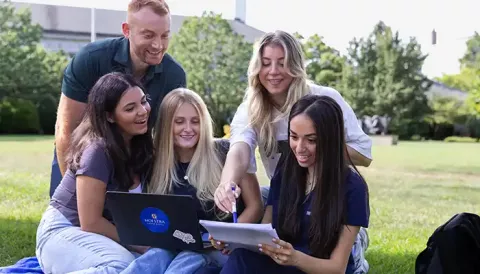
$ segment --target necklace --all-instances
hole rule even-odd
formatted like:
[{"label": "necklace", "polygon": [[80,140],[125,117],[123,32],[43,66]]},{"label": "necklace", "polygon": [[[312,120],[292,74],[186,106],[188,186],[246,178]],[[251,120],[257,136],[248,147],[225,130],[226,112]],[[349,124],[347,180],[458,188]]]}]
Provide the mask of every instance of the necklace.
[{"label": "necklace", "polygon": [[306,186],[305,191],[306,194],[310,193],[312,188],[312,184],[307,182]]},{"label": "necklace", "polygon": [[184,174],[184,175],[183,179],[188,182],[188,178],[187,173],[188,165],[187,163],[187,168],[184,168],[184,163],[182,163],[180,162],[179,164]]},{"label": "necklace", "polygon": [[314,180],[307,180],[306,184],[305,193],[308,194],[312,191],[315,185],[313,181]]}]

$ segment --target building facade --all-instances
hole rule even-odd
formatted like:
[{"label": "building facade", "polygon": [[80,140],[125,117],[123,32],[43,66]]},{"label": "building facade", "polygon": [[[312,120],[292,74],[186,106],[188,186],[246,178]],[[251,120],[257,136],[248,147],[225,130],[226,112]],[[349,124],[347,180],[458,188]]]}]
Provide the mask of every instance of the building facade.
[{"label": "building facade", "polygon": [[[24,8],[30,8],[33,23],[37,23],[43,28],[43,36],[41,42],[45,48],[54,51],[62,50],[71,55],[75,54],[83,46],[91,41],[91,9],[88,8],[16,2],[11,2],[17,9]],[[126,11],[99,9],[95,9],[95,35],[97,39],[122,36],[121,24],[126,20]],[[243,35],[247,41],[253,42],[265,33],[246,24],[245,23],[245,0],[236,0],[235,20],[228,20],[233,30],[237,33]],[[172,15],[171,30],[173,34],[177,33],[187,17],[179,15]]]}]

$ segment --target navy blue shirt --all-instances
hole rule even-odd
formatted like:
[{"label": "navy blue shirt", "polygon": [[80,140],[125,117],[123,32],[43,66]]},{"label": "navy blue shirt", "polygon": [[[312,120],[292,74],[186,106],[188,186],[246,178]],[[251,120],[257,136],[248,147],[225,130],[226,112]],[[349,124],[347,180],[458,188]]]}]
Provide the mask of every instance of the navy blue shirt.
[{"label": "navy blue shirt", "polygon": [[184,178],[186,169],[187,170],[190,163],[185,163],[177,162],[177,167],[176,172],[178,177],[181,181],[181,184],[173,184],[173,194],[180,195],[189,195],[193,198],[195,206],[197,209],[197,215],[200,220],[216,220],[216,218],[213,210],[214,206],[214,201],[207,201],[204,208],[196,195],[196,188],[192,185],[186,180]]},{"label": "navy blue shirt", "polygon": [[[79,102],[87,103],[90,91],[99,78],[106,74],[113,72],[119,72],[128,74],[132,74],[132,67],[129,44],[129,40],[124,37],[99,40],[88,44],[76,53],[67,65],[63,75],[61,90],[66,97]],[[186,87],[186,73],[180,64],[166,52],[160,64],[153,66],[149,66],[144,77],[140,80],[148,95],[151,108],[148,124],[152,129],[157,119],[158,108],[166,94],[174,89],[181,87]],[[55,151],[52,165],[52,169],[50,187],[50,195],[52,198],[53,193],[59,184],[62,177],[57,160],[57,156]]]},{"label": "navy blue shirt", "polygon": [[[132,73],[132,67],[129,48],[129,40],[124,37],[99,40],[88,44],[82,48],[71,60],[65,69],[62,84],[62,93],[69,98],[86,104],[90,90],[99,78],[106,74],[113,72]],[[145,75],[141,81],[150,99],[149,103],[152,109],[148,125],[153,126],[157,118],[157,109],[166,94],[176,88],[182,87],[186,87],[186,74],[181,65],[168,54],[166,52],[160,64],[153,66],[149,66]]]},{"label": "navy blue shirt", "polygon": [[[190,195],[194,199],[194,203],[197,209],[197,215],[200,220],[204,220],[219,221],[215,213],[216,208],[213,200],[205,203],[205,206],[202,206],[201,202],[196,195],[197,189],[186,180],[185,181],[184,177],[190,163],[177,162],[176,167],[177,165],[176,171],[177,175],[181,180],[181,184],[173,184],[173,194],[180,195]],[[215,142],[215,148],[223,164],[224,163],[228,152],[229,146],[229,141],[225,139],[216,139]],[[244,208],[244,204],[242,199],[237,200],[237,213],[240,215]],[[230,222],[234,219],[230,216],[225,219],[221,220],[225,222]],[[200,227],[204,233],[207,231],[201,225]]]},{"label": "navy blue shirt", "polygon": [[[369,223],[369,217],[370,213],[367,192],[367,188],[361,177],[357,173],[350,169],[350,171],[346,178],[345,190],[345,195],[347,211],[347,220],[345,225],[358,226],[367,228]],[[308,232],[310,224],[311,202],[312,198],[309,193],[304,204],[303,213],[302,237],[301,241],[291,243],[295,249],[310,255]],[[276,175],[272,178],[270,188],[267,204],[268,205],[272,206],[272,225],[275,229],[277,223],[278,215],[278,208],[282,178],[282,172],[276,172]],[[353,264],[354,262],[351,253],[347,269],[353,269]]]}]

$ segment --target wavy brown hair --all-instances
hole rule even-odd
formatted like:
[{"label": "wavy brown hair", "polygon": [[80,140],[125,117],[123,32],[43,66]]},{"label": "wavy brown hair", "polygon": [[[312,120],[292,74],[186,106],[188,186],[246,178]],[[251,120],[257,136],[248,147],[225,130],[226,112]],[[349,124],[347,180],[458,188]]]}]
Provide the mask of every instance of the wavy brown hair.
[{"label": "wavy brown hair", "polygon": [[130,88],[135,87],[139,87],[145,92],[141,84],[132,76],[116,72],[103,75],[94,85],[89,94],[88,101],[85,113],[80,125],[76,128],[72,134],[71,141],[67,155],[67,162],[69,169],[75,172],[79,167],[81,157],[83,152],[90,144],[99,143],[104,146],[109,159],[112,161],[114,170],[114,180],[117,184],[120,190],[127,191],[133,184],[133,174],[147,175],[151,165],[153,155],[153,146],[151,132],[149,128],[145,134],[134,136],[130,142],[130,147],[127,147],[120,128],[114,123],[107,122],[107,114],[114,112],[116,107],[124,93]]}]

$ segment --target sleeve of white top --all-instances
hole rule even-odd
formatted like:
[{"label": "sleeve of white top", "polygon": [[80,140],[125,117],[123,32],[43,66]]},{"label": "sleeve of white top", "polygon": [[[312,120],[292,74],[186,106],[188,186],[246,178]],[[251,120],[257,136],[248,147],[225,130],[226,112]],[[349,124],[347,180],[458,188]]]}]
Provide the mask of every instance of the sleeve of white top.
[{"label": "sleeve of white top", "polygon": [[257,144],[257,135],[253,128],[249,126],[248,111],[247,106],[245,101],[238,107],[230,126],[230,147],[234,144],[239,142],[243,142],[249,145],[251,151],[250,156],[249,166],[246,173],[256,173],[256,162],[255,151]]},{"label": "sleeve of white top", "polygon": [[340,106],[342,110],[344,118],[344,123],[346,139],[346,144],[350,147],[369,159],[372,159],[371,151],[372,143],[371,139],[368,135],[364,133],[360,126],[357,118],[352,108],[344,99],[338,91],[334,89],[326,87],[322,87],[325,89],[324,94],[333,98]]}]

